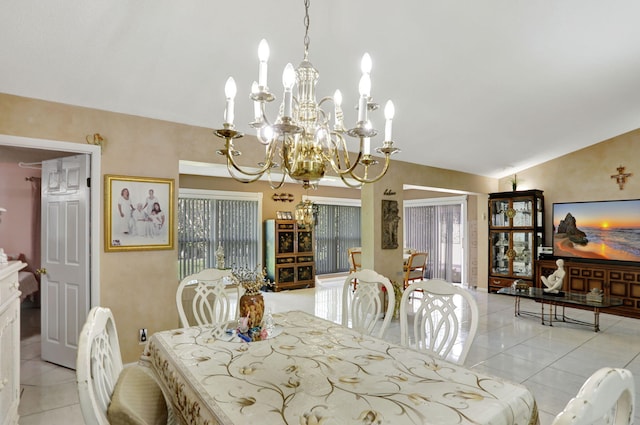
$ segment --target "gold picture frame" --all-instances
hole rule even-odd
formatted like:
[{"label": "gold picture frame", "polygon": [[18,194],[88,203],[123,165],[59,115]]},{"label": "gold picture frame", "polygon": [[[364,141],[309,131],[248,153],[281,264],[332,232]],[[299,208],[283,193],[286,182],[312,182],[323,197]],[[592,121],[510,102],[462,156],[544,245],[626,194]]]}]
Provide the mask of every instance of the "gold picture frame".
[{"label": "gold picture frame", "polygon": [[105,252],[121,251],[148,250],[168,250],[174,248],[174,179],[105,175],[104,182],[105,204]]}]

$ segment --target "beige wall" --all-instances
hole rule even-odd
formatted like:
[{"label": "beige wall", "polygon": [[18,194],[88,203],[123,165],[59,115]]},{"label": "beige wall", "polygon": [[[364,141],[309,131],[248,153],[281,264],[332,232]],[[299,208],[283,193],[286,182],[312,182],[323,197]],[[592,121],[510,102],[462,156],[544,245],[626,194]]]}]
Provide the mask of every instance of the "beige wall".
[{"label": "beige wall", "polygon": [[[551,247],[552,229],[552,203],[563,202],[605,200],[640,199],[640,129],[638,129],[550,161],[517,174],[519,190],[540,189],[544,191],[545,203],[545,236],[547,245]],[[622,191],[611,175],[618,175],[617,168],[621,165],[626,167],[626,172],[633,173]],[[500,179],[499,187],[501,191],[511,190],[509,179]]]},{"label": "beige wall", "polygon": [[[275,191],[257,183],[244,185],[225,179],[208,179],[192,176],[178,176],[178,160],[184,160],[220,162],[221,158],[214,151],[223,145],[208,129],[13,96],[0,93],[0,134],[84,143],[87,135],[98,132],[106,138],[101,164],[103,174],[112,174],[176,179],[177,186],[232,190],[265,191],[263,218],[274,217],[274,212],[283,208],[283,203],[270,201],[272,193],[293,193],[296,201],[285,206],[290,210],[303,193],[299,185],[287,184],[280,190]],[[177,282],[177,250],[167,251],[100,252],[100,294],[101,304],[113,310],[119,330],[124,361],[133,361],[139,356],[142,347],[137,343],[137,328],[146,327],[151,332],[176,327],[178,322],[174,299]],[[446,170],[393,161],[388,176],[408,184],[450,189],[472,194],[485,194],[497,189],[497,180]],[[477,265],[478,285],[486,288],[486,217],[486,201],[477,201],[475,207],[475,215],[478,219],[477,232]],[[338,192],[332,187],[309,193],[314,196],[344,196],[352,199],[355,191]],[[246,137],[241,148],[248,161],[252,160],[249,149],[251,138]],[[103,234],[100,234],[100,246],[104,246]]]}]

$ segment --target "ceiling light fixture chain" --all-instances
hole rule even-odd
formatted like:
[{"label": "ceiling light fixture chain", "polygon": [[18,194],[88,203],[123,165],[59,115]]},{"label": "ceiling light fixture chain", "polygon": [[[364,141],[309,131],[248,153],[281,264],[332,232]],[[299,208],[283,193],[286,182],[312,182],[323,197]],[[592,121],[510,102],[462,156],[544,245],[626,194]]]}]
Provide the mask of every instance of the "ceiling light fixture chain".
[{"label": "ceiling light fixture chain", "polygon": [[[359,85],[358,115],[355,126],[349,130],[345,128],[342,107],[342,95],[339,91],[316,102],[316,85],[320,74],[308,60],[310,19],[309,14],[310,0],[305,0],[305,14],[304,59],[297,68],[287,63],[282,78],[284,93],[276,119],[272,124],[266,113],[266,105],[276,99],[267,86],[267,64],[269,56],[269,48],[265,39],[261,41],[258,48],[259,66],[258,81],[253,81],[250,97],[254,104],[254,120],[249,125],[255,129],[257,139],[265,148],[264,159],[252,168],[241,167],[234,159],[242,154],[234,147],[234,139],[242,138],[244,134],[234,128],[234,105],[237,88],[233,78],[229,77],[225,85],[226,103],[223,128],[214,130],[215,135],[225,140],[225,147],[216,152],[226,157],[228,171],[233,178],[244,183],[249,183],[257,180],[266,174],[272,188],[277,189],[283,185],[286,175],[302,183],[304,188],[315,187],[324,176],[328,166],[348,187],[359,187],[363,184],[377,181],[385,175],[389,167],[391,155],[399,151],[393,144],[391,133],[392,120],[395,113],[393,103],[389,100],[385,107],[385,137],[382,146],[374,150],[384,156],[384,165],[374,168],[380,162],[371,155],[370,140],[379,133],[372,127],[368,114],[378,108],[371,96],[371,77],[372,61],[368,53],[364,54],[361,63],[362,74]],[[345,134],[359,141],[357,152],[349,152]],[[327,102],[333,103],[334,126],[330,124],[332,114],[321,108]],[[272,181],[272,172],[276,168],[281,172],[279,180]],[[292,92],[295,85],[297,89],[296,95]]]},{"label": "ceiling light fixture chain", "polygon": [[304,45],[304,55],[305,61],[308,57],[308,55],[310,40],[309,34],[310,20],[309,14],[310,0],[305,0],[304,4],[305,6],[305,11],[304,24],[305,28]]}]

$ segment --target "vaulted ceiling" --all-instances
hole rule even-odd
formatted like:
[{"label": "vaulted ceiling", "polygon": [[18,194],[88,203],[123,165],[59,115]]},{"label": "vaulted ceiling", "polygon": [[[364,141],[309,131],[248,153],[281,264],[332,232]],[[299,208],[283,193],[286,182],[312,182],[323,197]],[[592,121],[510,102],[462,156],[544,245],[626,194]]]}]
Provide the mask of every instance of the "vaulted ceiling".
[{"label": "vaulted ceiling", "polygon": [[[395,102],[394,141],[402,150],[396,159],[498,178],[640,127],[640,2],[634,0],[607,2],[600,0],[527,1],[523,0],[409,0],[394,2],[378,0],[314,0],[310,7],[310,60],[319,71],[318,98],[342,89],[347,124],[355,124],[357,103],[360,58],[365,51],[373,58],[372,97],[382,105],[390,98]],[[213,128],[221,127],[224,105],[224,83],[230,74],[237,80],[236,125],[248,133],[253,114],[248,92],[258,73],[257,45],[263,37],[270,43],[269,86],[281,100],[281,73],[287,61],[297,65],[303,57],[303,0],[246,1],[194,0],[79,1],[63,0],[7,0],[0,2],[0,92]],[[384,130],[382,108],[371,116],[375,127]],[[280,101],[276,101],[269,112],[274,113]],[[371,144],[380,145],[380,137]]]}]

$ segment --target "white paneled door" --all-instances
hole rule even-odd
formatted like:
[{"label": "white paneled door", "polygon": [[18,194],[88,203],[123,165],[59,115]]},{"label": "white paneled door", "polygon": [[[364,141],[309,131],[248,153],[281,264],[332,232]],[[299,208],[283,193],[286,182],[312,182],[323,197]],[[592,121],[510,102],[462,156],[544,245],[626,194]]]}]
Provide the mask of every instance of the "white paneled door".
[{"label": "white paneled door", "polygon": [[90,306],[90,261],[89,250],[90,190],[87,179],[90,175],[90,156],[84,154],[42,162],[41,222],[42,230],[41,267],[47,271],[41,274],[41,343],[42,359],[56,364],[75,369],[77,347],[79,336]]}]

